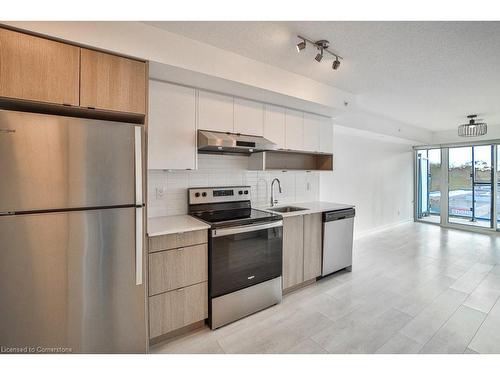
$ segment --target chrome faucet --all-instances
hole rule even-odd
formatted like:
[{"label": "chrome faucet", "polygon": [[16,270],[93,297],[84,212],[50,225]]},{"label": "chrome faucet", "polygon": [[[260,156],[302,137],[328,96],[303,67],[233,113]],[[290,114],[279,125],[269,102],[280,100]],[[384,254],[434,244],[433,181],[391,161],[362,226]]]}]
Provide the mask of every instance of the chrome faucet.
[{"label": "chrome faucet", "polygon": [[276,182],[278,183],[279,193],[283,193],[282,192],[280,181],[278,178],[274,178],[271,183],[271,207],[276,206],[274,205],[278,204],[278,200],[274,198],[274,191],[273,186],[274,188],[274,183]]}]

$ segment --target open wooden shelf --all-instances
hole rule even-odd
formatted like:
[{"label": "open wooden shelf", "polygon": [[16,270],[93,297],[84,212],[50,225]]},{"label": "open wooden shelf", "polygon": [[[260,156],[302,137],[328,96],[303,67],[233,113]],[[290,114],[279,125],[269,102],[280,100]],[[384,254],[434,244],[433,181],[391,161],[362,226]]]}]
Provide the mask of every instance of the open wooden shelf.
[{"label": "open wooden shelf", "polygon": [[333,155],[324,153],[313,153],[290,151],[266,151],[257,153],[251,155],[249,161],[249,170],[285,170],[308,171],[333,171]]}]

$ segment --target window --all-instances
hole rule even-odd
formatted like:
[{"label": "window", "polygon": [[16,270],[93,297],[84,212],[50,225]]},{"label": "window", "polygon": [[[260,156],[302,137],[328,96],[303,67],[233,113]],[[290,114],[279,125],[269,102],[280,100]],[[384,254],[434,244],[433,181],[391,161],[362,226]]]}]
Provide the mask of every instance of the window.
[{"label": "window", "polygon": [[[417,161],[416,170],[416,196],[417,200],[416,213],[417,220],[441,223],[440,216],[444,216],[442,222],[446,223],[496,229],[500,220],[500,170],[500,162],[497,156],[500,151],[500,145],[465,145],[463,146],[440,149],[423,149],[416,152]],[[441,175],[448,172],[448,181],[442,181]],[[447,166],[442,166],[441,153],[447,162]],[[493,198],[496,194],[497,206],[495,208]],[[441,213],[441,206],[449,208]],[[496,182],[493,178],[496,172],[497,178]],[[443,195],[445,200],[443,205],[442,199]],[[492,170],[495,165],[496,171]]]}]

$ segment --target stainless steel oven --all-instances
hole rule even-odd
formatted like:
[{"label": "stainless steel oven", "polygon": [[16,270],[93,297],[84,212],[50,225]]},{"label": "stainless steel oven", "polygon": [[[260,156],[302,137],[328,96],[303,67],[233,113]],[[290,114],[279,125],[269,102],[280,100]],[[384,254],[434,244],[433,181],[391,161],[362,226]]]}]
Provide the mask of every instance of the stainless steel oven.
[{"label": "stainless steel oven", "polygon": [[189,213],[211,225],[209,233],[209,325],[214,329],[280,302],[282,297],[282,263],[283,225],[281,215],[251,208],[250,189],[247,185],[234,187],[206,188],[189,188]]}]

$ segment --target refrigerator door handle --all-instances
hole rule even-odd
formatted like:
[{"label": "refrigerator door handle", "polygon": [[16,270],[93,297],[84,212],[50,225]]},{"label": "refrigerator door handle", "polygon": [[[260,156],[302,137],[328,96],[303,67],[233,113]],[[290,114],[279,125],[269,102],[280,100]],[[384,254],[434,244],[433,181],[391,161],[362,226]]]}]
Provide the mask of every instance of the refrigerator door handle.
[{"label": "refrigerator door handle", "polygon": [[143,281],[143,207],[136,207],[136,233],[135,256],[135,261],[136,285],[142,285]]},{"label": "refrigerator door handle", "polygon": [[143,183],[142,178],[142,126],[136,126],[135,129],[135,193],[135,197],[136,205],[142,205],[143,201],[142,187]]}]

